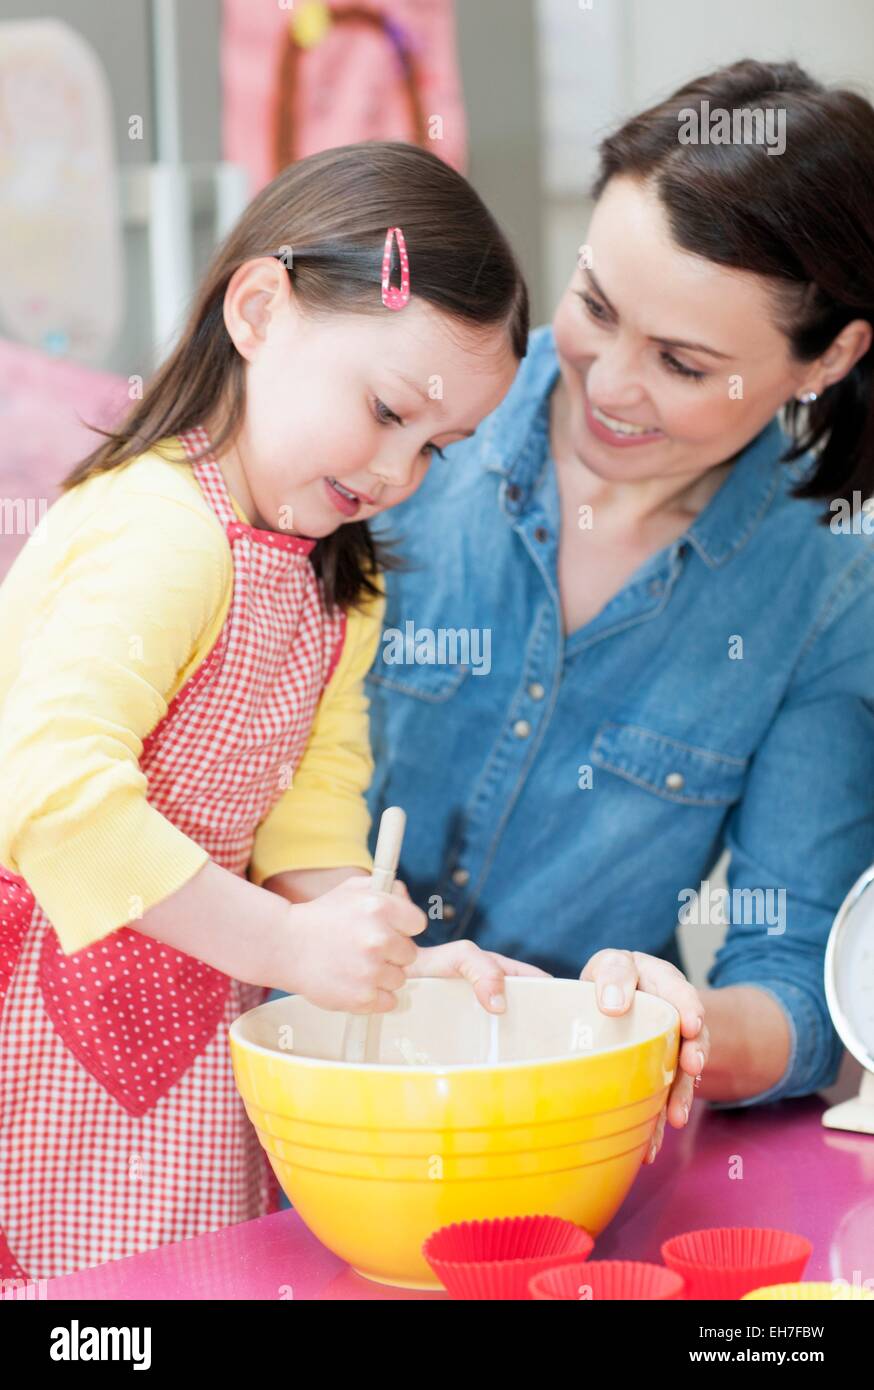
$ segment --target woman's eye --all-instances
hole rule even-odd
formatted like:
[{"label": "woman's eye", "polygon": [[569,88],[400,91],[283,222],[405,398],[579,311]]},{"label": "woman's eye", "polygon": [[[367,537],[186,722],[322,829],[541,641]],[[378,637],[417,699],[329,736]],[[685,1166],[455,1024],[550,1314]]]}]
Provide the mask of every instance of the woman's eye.
[{"label": "woman's eye", "polygon": [[708,373],[690,368],[681,362],[666,350],[663,350],[661,355],[663,361],[669,370],[690,379],[698,381],[702,380]]},{"label": "woman's eye", "polygon": [[[705,372],[691,368],[682,363],[667,350],[663,350],[661,354],[662,360],[670,371],[687,379],[695,381],[701,381],[709,374]],[[575,291],[586,307],[589,314],[596,322],[605,323],[609,317],[607,310],[603,304],[590,295],[583,291]]]},{"label": "woman's eye", "polygon": [[603,322],[608,317],[604,306],[590,295],[585,292],[577,291],[579,297],[583,302],[592,318],[599,322]]}]

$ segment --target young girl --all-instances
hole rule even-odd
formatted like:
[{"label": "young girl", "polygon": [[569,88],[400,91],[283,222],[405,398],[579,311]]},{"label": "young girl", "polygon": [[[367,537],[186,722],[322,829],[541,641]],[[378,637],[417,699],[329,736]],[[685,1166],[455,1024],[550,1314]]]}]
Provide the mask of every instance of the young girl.
[{"label": "young girl", "polygon": [[[178,346],[120,428],[65,479],[65,490],[17,559],[0,593],[0,1277],[46,1278],[258,1216],[275,1208],[279,1191],[234,1087],[225,1033],[232,1020],[278,987],[335,1010],[387,1011],[409,975],[464,973],[486,1007],[502,1007],[502,975],[527,969],[462,942],[422,951],[412,940],[427,923],[402,890],[384,898],[369,889],[365,792],[371,770],[363,680],[380,637],[382,557],[367,530],[367,519],[412,494],[439,448],[470,434],[506,393],[527,343],[527,293],[507,242],[468,183],[433,155],[398,143],[335,148],[290,167],[258,195],[213,260]],[[442,547],[447,537],[423,535],[421,544]]]}]

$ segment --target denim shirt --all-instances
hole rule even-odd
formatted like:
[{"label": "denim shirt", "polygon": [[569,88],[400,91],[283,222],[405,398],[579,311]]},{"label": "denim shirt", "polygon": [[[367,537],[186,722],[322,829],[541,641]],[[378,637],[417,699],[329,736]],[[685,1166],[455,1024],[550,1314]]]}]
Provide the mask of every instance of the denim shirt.
[{"label": "denim shirt", "polygon": [[408,823],[400,871],[413,897],[433,918],[421,942],[431,945],[461,936],[564,976],[576,976],[591,954],[605,946],[647,952],[678,963],[677,916],[727,847],[729,903],[698,900],[699,920],[730,922],[707,981],[713,987],[752,983],[775,997],[789,1018],[792,1052],[783,1078],[742,1105],[807,1094],[833,1082],[843,1053],[823,995],[824,947],[836,910],[857,877],[874,858],[874,538],[818,525],[825,504],[791,498],[789,491],[813,460],[779,464],[788,441],[776,418],[743,450],[723,484],[679,539],[645,561],[593,619],[566,637],[557,586],[558,490],[549,445],[549,398],[559,372],[550,328],[537,329],[510,393],[476,433],[433,463],[419,492],[379,521],[378,534],[396,539],[409,570],[389,575],[385,631],[368,683],[376,771],[369,798],[374,818],[389,803],[405,807]]}]

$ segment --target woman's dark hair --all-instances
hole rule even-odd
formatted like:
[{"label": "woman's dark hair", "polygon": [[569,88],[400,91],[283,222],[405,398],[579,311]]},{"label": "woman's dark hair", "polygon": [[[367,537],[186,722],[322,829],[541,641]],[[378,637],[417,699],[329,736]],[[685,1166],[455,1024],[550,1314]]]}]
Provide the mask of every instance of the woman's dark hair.
[{"label": "woman's dark hair", "polygon": [[[245,261],[270,254],[281,258],[289,269],[298,302],[310,313],[352,312],[386,314],[380,294],[383,251],[388,227],[401,226],[408,254],[412,294],[462,324],[478,327],[505,325],[515,358],[525,357],[530,315],[526,286],[510,246],[484,204],[465,178],[429,151],[399,142],[367,142],[329,149],[287,167],[256,196],[212,258],[176,347],[116,430],[97,430],[107,440],[69,473],[61,486],[66,491],[89,477],[128,462],[163,439],[210,420],[221,421],[210,441],[216,454],[236,437],[245,413],[245,365],[228,334],[223,317],[224,296],[232,275]],[[347,606],[376,589],[373,576],[380,569],[397,567],[393,554],[375,542],[365,522],[349,523],[319,541],[310,553],[329,605]],[[397,240],[393,240],[392,284],[399,280]]]},{"label": "woman's dark hair", "polygon": [[[591,193],[596,199],[614,175],[652,179],[677,246],[718,264],[767,277],[773,282],[775,318],[797,361],[810,361],[822,354],[842,328],[856,318],[874,323],[874,107],[852,90],[822,86],[794,62],[774,63],[743,60],[691,81],[663,101],[631,119],[600,145],[600,166]],[[792,400],[784,408],[794,444],[781,460],[787,463],[814,449],[817,463],[792,495],[800,497],[852,500],[856,489],[864,500],[874,490],[874,345],[842,380],[833,384],[809,407]],[[785,151],[770,156],[762,143],[679,143],[680,124],[707,101],[711,112],[757,109],[785,112]]]}]

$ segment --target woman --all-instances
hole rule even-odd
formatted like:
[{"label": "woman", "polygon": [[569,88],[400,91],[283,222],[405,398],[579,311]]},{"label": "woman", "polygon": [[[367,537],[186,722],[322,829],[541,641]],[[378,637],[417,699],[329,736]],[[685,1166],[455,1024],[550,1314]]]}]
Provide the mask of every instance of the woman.
[{"label": "woman", "polygon": [[[468,939],[558,973],[594,980],[605,1012],[626,1011],[637,986],[670,998],[682,1013],[684,1041],[666,1118],[682,1126],[706,1060],[701,1095],[722,1104],[748,1104],[809,1093],[833,1081],[841,1055],[822,988],[823,948],[835,910],[857,874],[874,858],[874,545],[861,504],[874,482],[874,239],[874,110],[860,95],[824,88],[795,65],[743,61],[693,82],[604,140],[587,242],[550,328],[536,331],[513,389],[473,439],[456,444],[389,524],[411,568],[390,578],[386,630],[370,683],[377,770],[370,808],[400,802],[410,818],[401,870],[414,898],[430,912],[429,941]],[[726,937],[700,998],[680,973],[675,931],[682,906],[719,922],[700,887],[723,849],[731,851]],[[785,150],[774,157],[765,144],[681,143],[690,108],[703,114],[757,108],[785,113]],[[664,1114],[648,1156],[661,1144]]]}]

